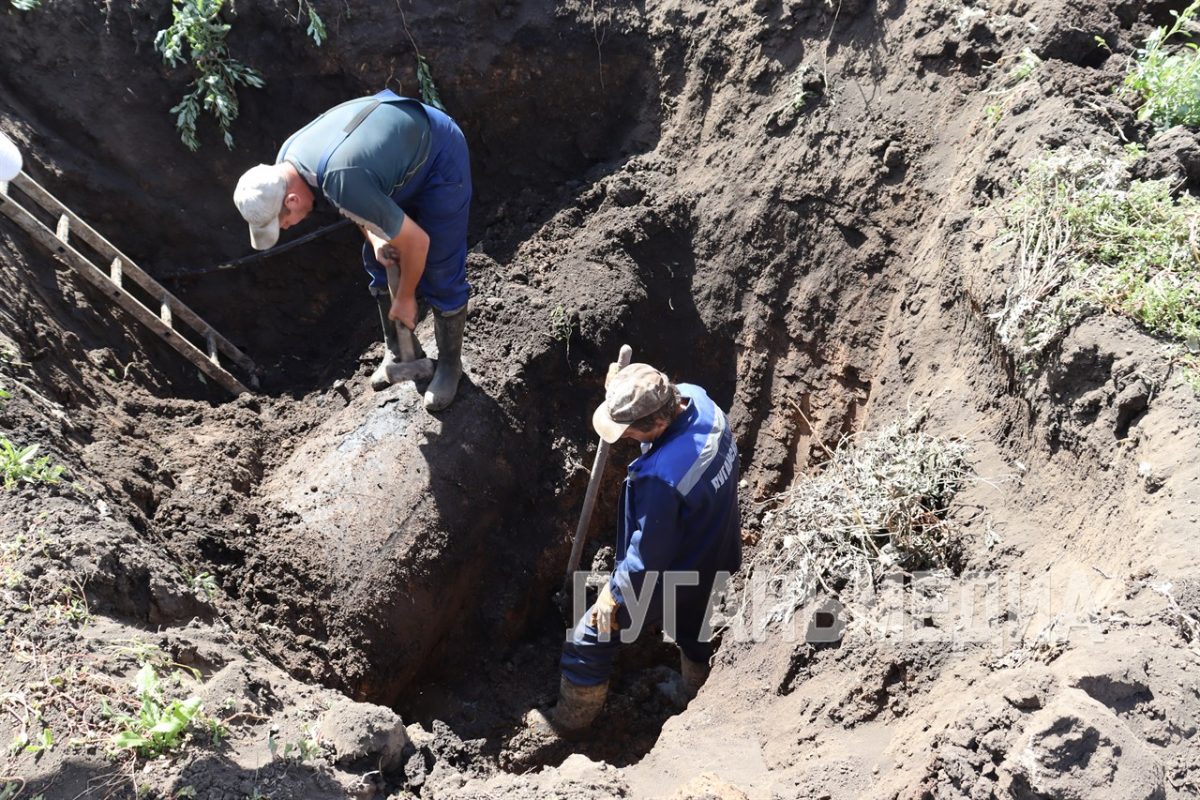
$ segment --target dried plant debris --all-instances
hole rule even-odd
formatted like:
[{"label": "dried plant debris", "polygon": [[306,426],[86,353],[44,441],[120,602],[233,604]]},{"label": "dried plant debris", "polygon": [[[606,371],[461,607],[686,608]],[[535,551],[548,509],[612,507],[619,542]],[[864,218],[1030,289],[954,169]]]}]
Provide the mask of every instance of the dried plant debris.
[{"label": "dried plant debris", "polygon": [[883,574],[898,569],[908,571],[959,567],[963,550],[960,536],[944,519],[954,496],[972,475],[966,463],[968,445],[920,432],[920,416],[892,424],[873,435],[849,438],[832,454],[821,474],[801,482],[772,500],[776,507],[764,516],[765,557],[772,581],[777,581],[781,600],[775,618],[785,618],[819,592],[834,595],[856,588],[871,588]]}]

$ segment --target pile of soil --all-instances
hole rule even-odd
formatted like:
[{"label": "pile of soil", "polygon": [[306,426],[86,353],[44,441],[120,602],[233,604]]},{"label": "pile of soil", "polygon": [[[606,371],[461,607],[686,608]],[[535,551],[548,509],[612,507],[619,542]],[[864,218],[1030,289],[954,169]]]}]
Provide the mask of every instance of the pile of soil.
[{"label": "pile of soil", "polygon": [[[0,779],[46,797],[871,797],[1172,798],[1200,792],[1195,682],[1200,566],[1195,543],[1200,403],[1164,355],[1166,346],[1123,318],[1096,314],[1076,326],[1035,366],[1016,362],[994,330],[1017,264],[995,209],[1029,161],[1050,148],[1146,145],[1143,170],[1187,181],[1198,137],[1182,128],[1157,137],[1112,90],[1146,32],[1181,4],[815,0],[477,3],[317,3],[331,38],[317,49],[289,19],[293,3],[239,3],[230,50],[265,72],[266,89],[242,92],[233,152],[205,122],[197,155],[181,147],[168,114],[186,78],[162,65],[151,41],[170,20],[166,6],[62,0],[34,13],[0,12],[0,128],[22,144],[29,172],[155,276],[242,256],[246,233],[227,196],[242,169],[271,157],[286,134],[332,103],[384,87],[415,91],[414,44],[432,65],[442,99],[468,135],[477,187],[468,266],[473,292],[460,399],[435,418],[411,383],[373,393],[365,382],[382,351],[353,236],[344,232],[250,268],[170,281],[171,289],[265,367],[263,393],[230,400],[5,220],[0,218],[0,387],[0,435],[66,466],[68,481],[0,492],[5,663],[0,741],[18,740]],[[701,384],[729,413],[741,452],[743,518],[749,543],[778,493],[807,479],[842,438],[922,411],[925,431],[968,443],[975,481],[958,495],[947,521],[964,542],[961,570],[898,582],[836,642],[813,644],[802,635],[812,608],[750,636],[727,630],[709,683],[682,714],[672,700],[673,648],[648,639],[624,652],[597,735],[534,772],[516,740],[524,711],[553,699],[563,625],[554,603],[595,440],[588,423],[608,363],[622,343],[675,378]],[[168,695],[200,698],[214,724],[158,760],[108,753],[120,724],[101,708],[135,709],[134,677],[145,663],[177,679]],[[611,459],[587,558],[608,541],[622,458]],[[1042,60],[1033,79],[993,113],[1008,68],[1026,47]],[[767,536],[747,548],[746,581],[768,569],[781,543]]]}]

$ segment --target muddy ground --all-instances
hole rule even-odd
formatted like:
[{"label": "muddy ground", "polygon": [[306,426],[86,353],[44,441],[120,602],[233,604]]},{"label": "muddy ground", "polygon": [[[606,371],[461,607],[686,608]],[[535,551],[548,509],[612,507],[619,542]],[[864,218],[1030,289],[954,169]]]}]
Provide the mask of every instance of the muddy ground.
[{"label": "muddy ground", "polygon": [[[1016,264],[994,208],[1032,158],[1051,148],[1145,145],[1144,170],[1177,176],[1181,192],[1200,188],[1193,131],[1156,136],[1113,91],[1144,34],[1182,4],[1033,1],[662,2],[317,3],[331,38],[317,49],[289,19],[292,3],[238,3],[230,49],[265,72],[266,89],[243,92],[232,152],[206,122],[199,154],[181,147],[168,114],[187,79],[161,65],[152,38],[170,20],[166,3],[47,2],[40,12],[0,11],[0,127],[23,146],[27,170],[262,365],[262,392],[231,400],[1,218],[0,383],[14,396],[0,406],[0,434],[66,465],[68,481],[0,492],[5,652],[0,740],[31,739],[9,750],[1,778],[29,797],[269,797],[1174,798],[1200,793],[1196,643],[1200,578],[1196,532],[1200,406],[1157,341],[1123,318],[1098,314],[1075,326],[1038,365],[1019,364],[994,331]],[[740,444],[746,538],[752,543],[774,496],[819,470],[827,445],[922,411],[925,431],[967,442],[975,476],[949,513],[966,553],[959,572],[893,587],[834,644],[814,645],[776,625],[754,636],[726,632],[710,682],[683,714],[671,703],[672,647],[646,640],[624,653],[598,733],[562,764],[522,764],[509,744],[526,709],[553,699],[562,620],[553,600],[588,476],[593,440],[588,421],[608,362],[623,342],[676,378],[702,384],[729,413]],[[168,277],[245,254],[244,227],[228,198],[239,171],[269,158],[291,130],[336,101],[385,86],[414,91],[413,52],[400,12],[470,143],[477,190],[470,239],[473,294],[460,399],[442,415],[427,415],[411,383],[373,393],[365,382],[382,350],[351,234],[345,232],[252,267],[189,278]],[[181,748],[155,760],[108,754],[117,724],[101,707],[133,708],[133,678],[143,662],[179,678],[168,694],[199,697],[224,734],[198,728]],[[623,451],[611,462],[586,558],[608,541]],[[1043,60],[1033,82],[1002,96],[1005,72],[1026,46]],[[765,538],[748,548],[746,576],[769,571],[781,543]]]}]

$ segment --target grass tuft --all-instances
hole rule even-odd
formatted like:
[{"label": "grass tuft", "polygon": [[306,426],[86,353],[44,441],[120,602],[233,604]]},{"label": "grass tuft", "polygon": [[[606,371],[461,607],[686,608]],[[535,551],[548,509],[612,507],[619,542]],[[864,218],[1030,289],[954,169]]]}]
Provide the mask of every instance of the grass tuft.
[{"label": "grass tuft", "polygon": [[1036,356],[1083,316],[1101,310],[1128,316],[1154,334],[1184,342],[1200,340],[1200,204],[1188,194],[1175,199],[1168,181],[1130,181],[1125,159],[1060,150],[1033,163],[1003,210],[1009,230],[1019,240],[1018,272],[1003,310],[994,315],[1001,339],[1023,356]]},{"label": "grass tuft", "polygon": [[1030,48],[1024,48],[1016,57],[1006,56],[996,63],[995,67],[1011,64],[1005,73],[998,87],[989,91],[989,95],[996,99],[985,107],[984,112],[990,128],[995,128],[1008,110],[1025,91],[1032,87],[1036,88],[1038,82],[1030,80],[1042,66],[1042,61]]}]

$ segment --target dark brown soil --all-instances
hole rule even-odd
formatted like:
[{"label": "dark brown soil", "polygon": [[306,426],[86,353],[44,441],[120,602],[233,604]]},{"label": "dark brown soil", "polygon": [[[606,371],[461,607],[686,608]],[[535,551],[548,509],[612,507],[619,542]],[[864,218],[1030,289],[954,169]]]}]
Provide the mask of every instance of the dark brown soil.
[{"label": "dark brown soil", "polygon": [[[41,753],[15,748],[1,778],[49,798],[124,796],[205,797],[973,797],[1185,798],[1198,792],[1195,612],[1198,403],[1151,338],[1125,319],[1097,315],[1074,328],[1030,374],[998,341],[993,320],[1016,268],[991,207],[1031,159],[1048,148],[1150,143],[1146,174],[1187,173],[1196,134],[1180,130],[1164,145],[1111,90],[1144,32],[1181,4],[866,2],[477,3],[319,3],[331,40],[318,50],[288,18],[294,3],[239,3],[230,49],[265,72],[267,88],[243,93],[233,152],[206,123],[197,155],[180,146],[167,113],[185,79],[162,66],[151,41],[170,16],[165,4],[62,1],[38,12],[0,11],[0,127],[23,145],[28,171],[266,367],[262,394],[231,400],[0,218],[0,302],[0,435],[67,466],[69,483],[0,492],[6,662],[0,741],[52,728],[55,744]],[[561,766],[514,776],[509,742],[525,710],[553,699],[562,620],[553,604],[594,447],[588,420],[608,364],[622,342],[678,379],[702,384],[730,414],[741,449],[746,530],[753,533],[775,494],[818,470],[826,446],[923,409],[926,431],[967,441],[978,481],[960,495],[950,517],[965,539],[965,570],[922,596],[936,609],[914,617],[946,635],[876,634],[860,619],[837,645],[818,647],[777,636],[723,642],[710,684],[682,715],[657,686],[672,682],[673,649],[648,640],[624,653],[598,734]],[[271,156],[286,134],[331,103],[384,86],[413,91],[413,57],[401,12],[471,146],[477,191],[468,268],[474,286],[463,387],[449,411],[430,417],[411,384],[372,393],[366,380],[381,350],[352,235],[344,232],[241,270],[168,278],[245,254],[244,228],[228,198],[239,171]],[[230,732],[220,745],[199,734],[171,757],[149,762],[105,755],[112,729],[99,705],[129,703],[139,647],[199,671],[203,686],[182,682]],[[992,127],[986,116],[1003,72],[1026,46],[1044,60],[1035,81]],[[624,451],[613,454],[587,557],[608,540]],[[981,644],[955,599],[981,591],[1005,580]],[[1089,629],[1064,635],[1065,597],[1087,599]],[[775,541],[748,552],[746,574],[768,567]],[[336,722],[371,743],[356,745],[329,727]]]}]

